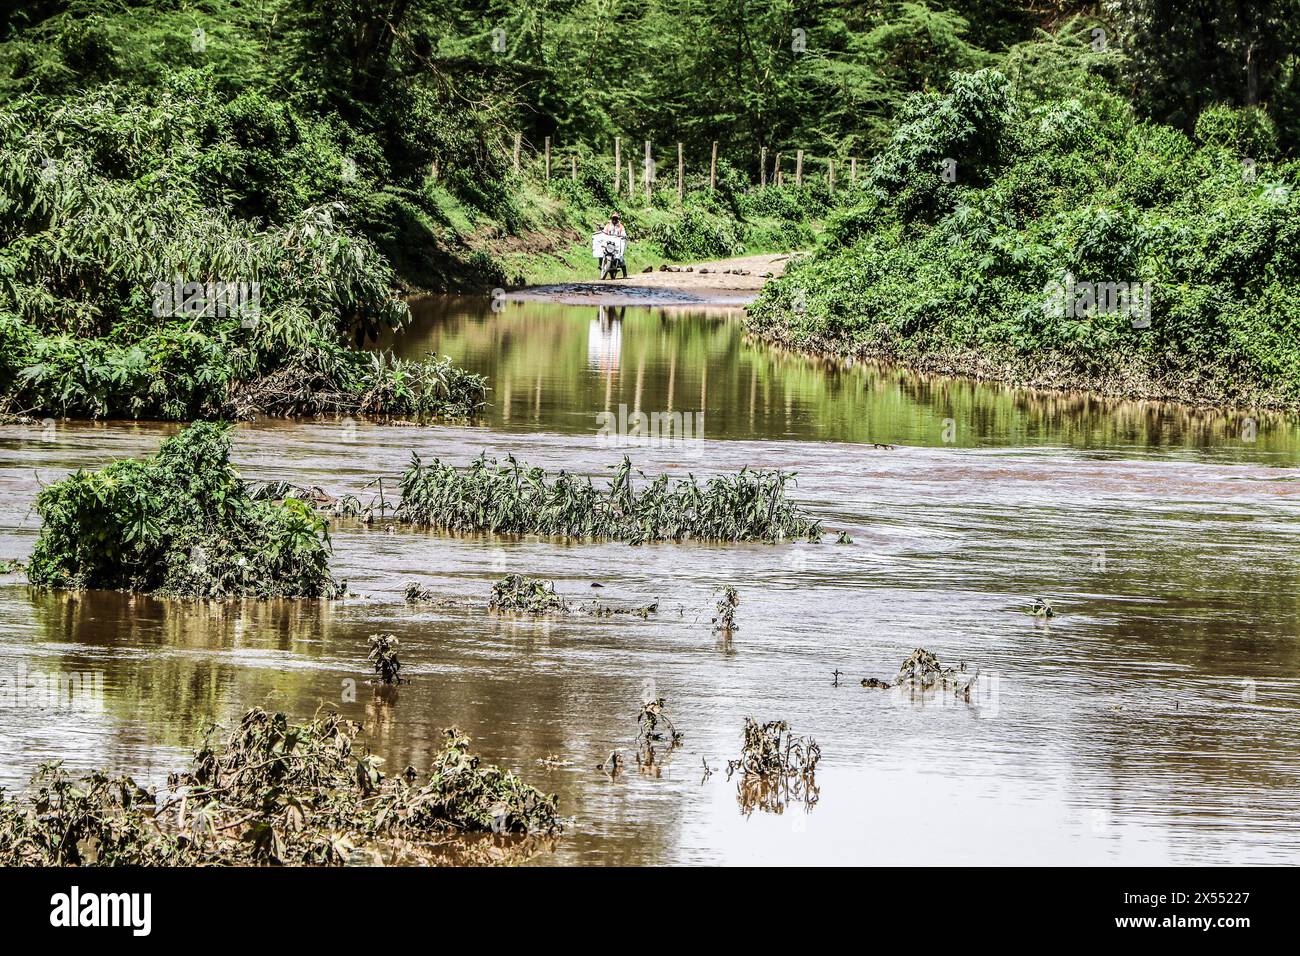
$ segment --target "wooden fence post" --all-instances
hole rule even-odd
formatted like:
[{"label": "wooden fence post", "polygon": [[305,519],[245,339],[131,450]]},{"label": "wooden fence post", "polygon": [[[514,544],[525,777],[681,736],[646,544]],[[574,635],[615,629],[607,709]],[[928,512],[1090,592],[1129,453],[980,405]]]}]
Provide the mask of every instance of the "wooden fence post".
[{"label": "wooden fence post", "polygon": [[781,186],[783,182],[782,167],[782,155],[778,150],[776,157],[774,171],[774,181],[776,186]]},{"label": "wooden fence post", "polygon": [[520,174],[520,163],[522,136],[522,132],[515,132],[514,137],[513,166],[516,175]]},{"label": "wooden fence post", "polygon": [[678,155],[677,188],[678,198],[679,204],[683,202],[684,196],[684,161],[683,142],[678,142],[677,147]]},{"label": "wooden fence post", "polygon": [[718,149],[718,141],[712,141],[712,150],[710,174],[710,192],[714,191],[716,184],[716,176]]},{"label": "wooden fence post", "polygon": [[850,178],[852,184],[856,184],[856,170],[857,166],[856,157],[852,157],[850,161]]},{"label": "wooden fence post", "polygon": [[629,201],[635,199],[636,190],[633,169],[633,161],[629,158],[627,161],[627,172],[628,194]]},{"label": "wooden fence post", "polygon": [[804,150],[798,149],[796,156],[796,169],[795,173],[796,177],[796,186],[802,186],[802,173]]},{"label": "wooden fence post", "polygon": [[576,154],[571,156],[571,177],[572,181],[577,182]]},{"label": "wooden fence post", "polygon": [[767,172],[766,167],[767,147],[760,147],[760,185],[764,188],[767,184]]},{"label": "wooden fence post", "polygon": [[621,178],[621,172],[622,168],[620,150],[620,137],[615,137],[614,149],[615,153],[614,162],[615,169],[614,180],[614,195],[618,196],[620,192]]},{"label": "wooden fence post", "polygon": [[830,195],[834,195],[835,189],[835,162],[833,158],[828,160],[828,187]]},{"label": "wooden fence post", "polygon": [[545,180],[549,185],[551,169],[551,136],[546,136],[544,142],[545,164]]}]

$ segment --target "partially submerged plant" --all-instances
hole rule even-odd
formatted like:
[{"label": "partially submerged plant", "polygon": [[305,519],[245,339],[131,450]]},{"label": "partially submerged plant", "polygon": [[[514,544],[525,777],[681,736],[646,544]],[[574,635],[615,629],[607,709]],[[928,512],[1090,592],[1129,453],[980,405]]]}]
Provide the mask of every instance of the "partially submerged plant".
[{"label": "partially submerged plant", "polygon": [[954,672],[952,668],[946,668],[941,665],[936,655],[922,648],[917,648],[908,657],[900,667],[895,684],[923,688],[928,688],[938,683],[948,681]]},{"label": "partially submerged plant", "polygon": [[332,713],[295,726],[284,716],[255,708],[247,711],[223,744],[204,741],[188,771],[169,777],[170,797],[160,805],[156,794],[127,778],[95,773],[77,782],[55,764],[39,770],[25,799],[0,796],[0,865],[174,865],[233,864],[344,865],[368,847],[400,861],[434,862],[470,832],[546,836],[562,829],[555,798],[525,784],[514,774],[484,765],[469,752],[469,739],[451,728],[422,786],[416,786],[419,775],[412,767],[394,778],[383,775],[378,757],[357,754],[353,748],[360,725]]},{"label": "partially submerged plant", "polygon": [[409,604],[426,603],[432,603],[438,600],[437,596],[432,589],[422,588],[416,581],[411,581],[406,584],[404,592],[404,601]]},{"label": "partially submerged plant", "polygon": [[740,628],[735,622],[735,613],[740,601],[738,592],[733,586],[725,586],[722,590],[722,594],[717,603],[717,614],[712,620],[714,631],[722,632],[728,634]]},{"label": "partially submerged plant", "polygon": [[747,814],[756,808],[769,812],[781,813],[789,800],[794,799],[809,807],[816,803],[819,795],[815,780],[815,770],[821,756],[820,748],[813,738],[793,735],[785,721],[773,721],[761,724],[752,718],[746,718],[741,756],[727,763],[728,781],[739,771],[738,796],[743,812]]},{"label": "partially submerged plant", "polygon": [[551,478],[540,468],[527,468],[509,455],[503,465],[481,455],[464,471],[436,460],[428,466],[415,454],[401,481],[402,502],[396,512],[397,520],[453,531],[487,531],[495,533],[530,533],[580,538],[603,538],[639,543],[664,540],[758,540],[770,542],[798,538],[821,540],[821,525],[787,498],[784,489],[793,477],[786,473],[743,470],[737,474],[716,477],[702,484],[693,477],[671,480],[665,474],[652,480],[637,472],[647,483],[637,491],[630,462],[625,456],[606,489],[597,489],[590,479],[581,479],[562,471]]},{"label": "partially submerged plant", "polygon": [[490,609],[497,612],[514,612],[538,615],[553,613],[567,613],[570,607],[563,597],[556,593],[554,583],[535,578],[511,574],[494,584],[489,604]]},{"label": "partially submerged plant", "polygon": [[666,700],[663,696],[644,702],[637,718],[639,729],[639,740],[644,746],[664,740],[664,735],[658,729],[660,722],[666,725],[669,733],[668,739],[675,747],[683,738],[665,712]]},{"label": "partially submerged plant", "polygon": [[288,417],[293,415],[350,414],[381,417],[460,418],[476,415],[486,405],[487,379],[454,365],[449,357],[430,356],[422,362],[403,359],[386,352],[353,352],[343,349],[306,349],[274,373],[244,384],[235,395],[234,412],[240,418],[258,413]]},{"label": "partially submerged plant", "polygon": [[375,634],[368,637],[369,653],[366,661],[371,663],[381,683],[387,685],[406,683],[400,676],[401,665],[397,652],[400,643],[392,634]]},{"label": "partially submerged plant", "polygon": [[5,559],[0,561],[0,574],[11,574],[23,571],[25,566],[21,560],[15,559]]},{"label": "partially submerged plant", "polygon": [[740,758],[728,762],[728,777],[737,772],[762,776],[812,775],[822,752],[813,738],[793,735],[785,721],[772,721],[760,725],[754,718],[746,718],[743,734],[742,752]]},{"label": "partially submerged plant", "polygon": [[1031,615],[1037,618],[1050,619],[1055,616],[1055,612],[1050,601],[1040,598],[1035,598],[1030,610]]},{"label": "partially submerged plant", "polygon": [[164,442],[156,455],[144,460],[119,460],[96,472],[79,471],[41,490],[35,507],[43,523],[27,571],[32,585],[69,589],[101,588],[197,597],[334,597],[343,590],[329,570],[330,541],[325,522],[306,501],[290,497],[279,503],[253,500],[230,462],[230,435],[227,425],[197,422]]},{"label": "partially submerged plant", "polygon": [[924,691],[936,688],[953,689],[957,696],[969,700],[972,688],[979,675],[978,669],[974,674],[967,674],[964,662],[957,668],[943,665],[935,654],[923,648],[917,648],[908,656],[900,667],[896,679],[892,682],[872,677],[862,679],[861,687],[886,689],[896,687]]}]

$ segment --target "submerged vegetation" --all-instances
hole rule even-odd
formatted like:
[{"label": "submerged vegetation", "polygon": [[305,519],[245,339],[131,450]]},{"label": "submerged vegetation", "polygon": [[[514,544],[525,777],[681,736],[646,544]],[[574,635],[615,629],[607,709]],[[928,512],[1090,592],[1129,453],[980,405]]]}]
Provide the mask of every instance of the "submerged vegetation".
[{"label": "submerged vegetation", "polygon": [[880,689],[901,688],[913,691],[952,690],[957,698],[969,701],[980,675],[979,670],[969,674],[964,663],[955,668],[943,665],[935,654],[923,648],[917,648],[904,660],[894,681],[871,677],[861,679],[861,686]]},{"label": "submerged vegetation", "polygon": [[820,797],[815,778],[816,767],[821,757],[821,750],[814,738],[793,735],[785,721],[773,721],[761,724],[751,717],[745,720],[741,757],[727,762],[727,780],[738,774],[738,798],[743,812],[747,814],[756,809],[780,814],[791,799],[811,808]]},{"label": "submerged vegetation", "polygon": [[400,643],[392,634],[373,634],[368,639],[368,653],[367,660],[372,666],[381,684],[390,685],[406,683],[400,676],[401,665],[397,651]]},{"label": "submerged vegetation", "polygon": [[556,592],[554,582],[515,574],[511,574],[493,585],[489,608],[497,612],[514,612],[535,615],[554,613],[566,613],[569,609],[569,603]]},{"label": "submerged vegetation", "polygon": [[157,454],[146,460],[120,460],[94,472],[80,470],[41,491],[35,506],[43,524],[27,569],[30,582],[38,586],[75,589],[100,588],[195,597],[333,597],[344,591],[329,569],[330,539],[326,525],[309,503],[292,497],[280,503],[253,500],[230,462],[230,437],[227,425],[197,422],[163,443]]},{"label": "submerged vegetation", "polygon": [[645,484],[638,490],[630,462],[625,456],[605,490],[563,471],[550,478],[541,468],[529,468],[509,456],[503,464],[482,455],[462,470],[435,460],[427,466],[415,455],[401,482],[402,501],[395,514],[398,520],[451,531],[486,531],[496,533],[529,533],[578,538],[605,538],[637,544],[663,540],[778,541],[798,538],[820,541],[822,526],[786,497],[785,487],[793,478],[788,473],[742,470],[739,474],[716,477],[701,485],[693,476],[673,481],[666,474],[652,480],[636,471]]},{"label": "submerged vegetation", "polygon": [[126,778],[97,773],[76,781],[57,765],[46,765],[36,774],[25,797],[0,796],[0,866],[159,866],[220,864],[343,865],[373,851],[394,862],[429,862],[439,860],[453,836],[474,832],[541,836],[561,830],[556,799],[528,786],[511,773],[480,764],[467,739],[453,728],[434,757],[425,783],[415,786],[420,775],[411,767],[395,777],[383,774],[378,757],[353,750],[360,725],[332,713],[295,726],[283,715],[252,708],[223,743],[204,742],[188,771],[171,776],[166,799]]},{"label": "submerged vegetation", "polygon": [[728,634],[740,628],[735,621],[736,610],[741,602],[737,589],[732,586],[725,586],[716,604],[716,613],[712,621],[714,631],[721,632]]}]

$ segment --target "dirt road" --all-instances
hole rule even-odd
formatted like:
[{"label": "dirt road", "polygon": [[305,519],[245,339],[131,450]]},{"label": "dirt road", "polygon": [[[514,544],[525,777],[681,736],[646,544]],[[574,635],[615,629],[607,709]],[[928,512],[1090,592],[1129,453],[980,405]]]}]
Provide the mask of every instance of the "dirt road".
[{"label": "dirt road", "polygon": [[767,273],[778,276],[783,273],[792,253],[749,256],[703,262],[675,267],[683,271],[659,271],[634,273],[625,278],[587,282],[575,282],[524,288],[507,294],[508,299],[553,301],[562,303],[623,305],[640,304],[712,304],[727,305],[744,304],[754,299],[767,280]]}]

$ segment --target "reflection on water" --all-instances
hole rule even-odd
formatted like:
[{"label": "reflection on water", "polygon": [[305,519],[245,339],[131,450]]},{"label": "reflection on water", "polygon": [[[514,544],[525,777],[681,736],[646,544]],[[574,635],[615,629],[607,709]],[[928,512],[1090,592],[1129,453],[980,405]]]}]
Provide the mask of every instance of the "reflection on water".
[{"label": "reflection on water", "polygon": [[384,343],[411,357],[438,350],[488,377],[493,390],[487,419],[495,429],[595,432],[596,415],[625,403],[636,411],[705,411],[712,439],[802,439],[929,446],[988,447],[1058,446],[1139,453],[1158,447],[1222,460],[1265,461],[1291,465],[1300,460],[1300,425],[1294,416],[1256,412],[1223,413],[1166,403],[1102,400],[1078,393],[1029,392],[995,384],[922,375],[874,364],[814,359],[752,342],[743,335],[743,310],[737,307],[572,306],[533,301],[497,301],[439,296],[413,301],[414,327]]},{"label": "reflection on water", "polygon": [[[5,706],[0,712],[0,785],[18,787],[40,762],[63,757],[73,769],[111,766],[156,783],[185,763],[205,724],[262,704],[305,720],[325,705],[366,724],[365,741],[393,768],[426,767],[445,727],[459,725],[485,757],[558,794],[574,825],[534,862],[1196,863],[1299,862],[1300,550],[1292,432],[1275,422],[1249,447],[1222,440],[1229,419],[1156,407],[1108,412],[1082,398],[1029,397],[959,382],[921,382],[893,372],[835,369],[750,347],[726,315],[625,309],[621,315],[535,305],[501,314],[453,309],[420,339],[494,376],[491,427],[402,428],[268,420],[239,428],[234,453],[243,474],[360,495],[373,476],[397,474],[413,452],[463,465],[481,452],[607,477],[618,452],[588,438],[606,405],[708,411],[704,460],[670,444],[630,451],[644,470],[732,471],[747,465],[798,471],[797,497],[854,544],[714,545],[563,543],[524,537],[447,536],[343,522],[332,529],[336,569],[361,596],[342,601],[180,602],[117,594],[33,593],[16,577],[0,577],[0,675],[98,674],[91,707]],[[38,527],[31,507],[42,484],[113,458],[151,453],[169,426],[61,423],[53,436],[38,428],[0,428],[0,559],[28,555]],[[783,721],[821,746],[814,794],[762,793],[726,776],[748,717]],[[660,604],[658,615],[525,619],[487,614],[490,585],[510,571],[551,578],[568,599]],[[889,677],[917,646],[988,680],[996,698],[967,703],[948,694],[903,694],[860,686],[862,677]],[[408,683],[387,699],[366,683],[366,638],[376,632],[397,636]],[[682,744],[639,755],[637,718],[648,685],[663,697]],[[719,588],[738,587],[737,631],[722,643],[710,623]],[[400,595],[410,580],[462,604],[407,606]],[[958,443],[922,438],[943,418],[956,419]],[[1036,596],[1051,600],[1059,615],[1047,623],[1025,613]],[[900,443],[894,451],[807,437]],[[626,758],[621,774],[598,769],[618,749]]]}]

